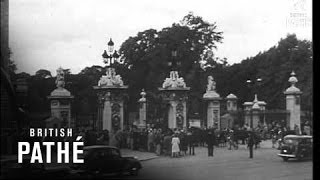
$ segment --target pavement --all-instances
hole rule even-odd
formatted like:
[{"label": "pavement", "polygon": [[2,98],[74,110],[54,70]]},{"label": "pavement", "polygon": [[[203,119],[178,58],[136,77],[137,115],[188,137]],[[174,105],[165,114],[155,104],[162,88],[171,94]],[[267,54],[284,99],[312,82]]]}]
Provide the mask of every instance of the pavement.
[{"label": "pavement", "polygon": [[[161,157],[162,156],[157,156],[155,153],[142,151],[136,151],[129,149],[121,149],[121,154],[124,156],[133,156],[140,160],[141,161],[145,161]],[[264,149],[267,148],[272,148],[272,144],[271,140],[265,140],[267,141],[262,141],[260,144],[260,148]],[[15,155],[9,155],[7,156],[2,156],[1,159],[8,159],[17,158],[17,156]],[[241,145],[240,143],[240,148],[246,148],[246,145]],[[53,156],[52,159],[53,159],[52,162],[54,162],[56,161],[56,157]],[[43,158],[45,159],[45,155]],[[72,158],[71,156],[70,160]]]},{"label": "pavement", "polygon": [[[210,180],[214,179],[241,180],[254,180],[258,179],[267,180],[271,179],[282,180],[306,180],[313,179],[313,162],[309,160],[299,161],[293,159],[286,162],[276,155],[280,152],[276,148],[272,148],[272,142],[268,139],[267,141],[263,141],[258,149],[254,149],[254,155],[252,159],[249,158],[249,151],[246,145],[239,145],[239,149],[235,150],[228,150],[227,147],[218,147],[214,148],[214,157],[208,157],[208,151],[206,147],[196,147],[195,150],[196,155],[194,156],[189,155],[177,158],[172,158],[168,156],[160,156],[154,159],[142,162],[143,167],[140,172],[139,179],[152,179],[156,180],[161,179],[188,180],[205,179]],[[135,178],[130,176],[125,179],[133,179]]]},{"label": "pavement", "polygon": [[[148,180],[153,179],[157,180],[163,179],[186,180],[205,179],[209,180],[216,179],[223,179],[232,180],[236,179],[253,180],[259,179],[266,180],[272,179],[281,180],[299,180],[303,179],[308,180],[313,179],[313,161],[300,161],[292,160],[285,162],[279,157],[276,155],[280,152],[276,148],[272,148],[272,144],[271,140],[261,141],[259,149],[254,149],[254,155],[252,159],[249,158],[249,150],[247,149],[247,145],[240,144],[238,150],[230,150],[226,147],[214,147],[214,157],[208,157],[208,151],[206,147],[196,147],[195,150],[196,155],[194,156],[188,155],[177,158],[172,158],[169,156],[158,156],[154,153],[141,151],[135,151],[128,149],[121,149],[122,156],[134,156],[141,161],[142,167],[140,174],[138,178]],[[122,179],[135,179],[138,177],[126,176]],[[49,166],[61,166],[62,164],[54,163]]]},{"label": "pavement", "polygon": [[[142,151],[136,151],[129,149],[121,149],[121,152],[122,156],[133,156],[140,160],[141,161],[145,161],[150,160],[161,157],[161,156],[156,155],[155,153]],[[262,149],[272,149],[272,141],[270,140],[265,140],[267,141],[262,141],[259,148]],[[245,149],[246,147],[246,145],[241,145],[240,143],[239,148]]]}]

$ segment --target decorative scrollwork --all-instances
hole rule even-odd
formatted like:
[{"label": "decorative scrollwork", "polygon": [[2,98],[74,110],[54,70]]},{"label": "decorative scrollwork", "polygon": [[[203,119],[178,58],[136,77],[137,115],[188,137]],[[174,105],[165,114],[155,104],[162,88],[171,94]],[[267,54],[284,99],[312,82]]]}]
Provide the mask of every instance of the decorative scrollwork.
[{"label": "decorative scrollwork", "polygon": [[183,126],[184,117],[183,116],[184,107],[182,103],[181,102],[177,104],[176,109],[177,110],[176,119],[177,127],[182,128]]},{"label": "decorative scrollwork", "polygon": [[100,79],[98,83],[98,86],[123,86],[123,82],[121,77],[120,75],[116,75],[115,69],[113,68],[107,68],[106,75],[102,76]]},{"label": "decorative scrollwork", "polygon": [[169,88],[186,88],[186,83],[185,83],[183,78],[181,77],[179,77],[179,75],[177,71],[171,71],[170,73],[170,77],[165,79],[165,80],[162,86],[164,89]]},{"label": "decorative scrollwork", "polygon": [[112,128],[117,130],[120,129],[120,105],[116,103],[114,103],[111,108],[112,112]]}]

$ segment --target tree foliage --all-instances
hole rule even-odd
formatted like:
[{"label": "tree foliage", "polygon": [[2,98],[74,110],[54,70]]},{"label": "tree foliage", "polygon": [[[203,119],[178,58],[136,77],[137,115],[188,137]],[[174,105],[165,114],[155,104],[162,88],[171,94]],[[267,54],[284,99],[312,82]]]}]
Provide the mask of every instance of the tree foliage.
[{"label": "tree foliage", "polygon": [[[149,29],[138,33],[135,37],[130,37],[121,45],[120,54],[125,63],[123,66],[116,64],[117,73],[122,75],[125,84],[129,86],[128,112],[137,111],[141,90],[145,89],[147,93],[149,119],[164,117],[166,106],[162,104],[158,89],[169,74],[168,62],[172,60],[171,51],[178,50],[177,58],[181,63],[178,69],[180,76],[184,77],[186,83],[191,89],[189,93],[188,110],[189,115],[199,113],[201,117],[206,111],[202,97],[205,92],[208,76],[212,75],[216,82],[217,91],[223,98],[232,93],[239,97],[239,108],[244,101],[253,100],[254,91],[258,94],[259,99],[267,102],[267,109],[285,109],[285,96],[283,92],[291,85],[287,82],[293,69],[299,81],[296,85],[303,92],[301,106],[302,110],[312,110],[312,101],[313,97],[312,86],[313,79],[312,74],[313,56],[312,42],[305,40],[298,40],[294,34],[290,34],[268,50],[263,52],[259,52],[256,56],[247,58],[236,64],[229,65],[226,58],[212,57],[207,56],[207,51],[217,48],[219,43],[222,43],[222,32],[217,31],[217,24],[204,21],[201,17],[189,13],[181,21],[161,30]],[[70,70],[66,69],[66,87],[75,97],[73,104],[73,113],[95,113],[97,109],[97,97],[92,87],[96,85],[101,76],[105,74],[106,67],[94,66],[84,68],[79,74],[71,74]],[[48,70],[41,69],[29,78],[29,105],[31,111],[48,111],[49,107],[47,97],[55,87],[55,79]],[[247,87],[246,79],[262,78],[262,84],[254,90]]]},{"label": "tree foliage", "polygon": [[155,102],[159,98],[156,92],[158,87],[160,87],[163,81],[169,74],[170,69],[167,62],[172,61],[171,51],[176,50],[177,52],[177,60],[181,62],[179,69],[179,74],[184,77],[186,83],[199,94],[199,85],[200,71],[202,71],[199,64],[207,50],[217,48],[217,44],[222,42],[222,32],[217,31],[217,27],[215,23],[210,23],[205,21],[200,17],[190,13],[178,23],[174,23],[171,27],[164,28],[160,31],[150,29],[140,32],[134,37],[130,37],[121,45],[120,52],[126,64],[125,68],[130,69],[129,72],[125,73],[124,79],[128,81],[130,89],[130,96],[134,104],[139,97],[139,93],[143,88],[147,90],[151,101]]}]

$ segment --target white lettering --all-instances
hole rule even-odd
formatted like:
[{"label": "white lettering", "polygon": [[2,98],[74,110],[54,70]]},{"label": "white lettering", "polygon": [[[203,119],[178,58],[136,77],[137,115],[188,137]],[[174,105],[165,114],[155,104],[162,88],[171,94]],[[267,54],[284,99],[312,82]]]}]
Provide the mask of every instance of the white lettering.
[{"label": "white lettering", "polygon": [[[18,163],[22,163],[23,161],[23,154],[29,154],[30,152],[30,146],[29,142],[19,142],[18,145]],[[25,150],[23,150],[23,147],[25,147]]]},{"label": "white lettering", "polygon": [[33,148],[31,159],[30,163],[31,161],[31,163],[35,163],[35,161],[36,159],[39,163],[43,163],[42,155],[41,153],[40,144],[39,142],[35,142]]},{"label": "white lettering", "polygon": [[69,128],[67,130],[67,135],[68,137],[72,137],[72,130],[73,129]]},{"label": "white lettering", "polygon": [[[82,146],[85,144],[82,142],[73,142],[73,163],[84,163],[84,159],[78,159],[78,154],[83,154],[83,150],[80,150],[79,151],[78,146]],[[76,140],[79,141],[82,137],[80,136],[78,136]]]},{"label": "white lettering", "polygon": [[42,137],[42,129],[40,128],[38,129],[37,130],[37,135],[38,137]]},{"label": "white lettering", "polygon": [[60,129],[60,136],[62,137],[66,136],[65,135],[64,129]]},{"label": "white lettering", "polygon": [[34,129],[32,128],[30,128],[30,137],[34,137],[35,133],[34,134]]},{"label": "white lettering", "polygon": [[57,150],[57,154],[58,158],[57,158],[58,160],[57,161],[58,163],[62,163],[62,156],[64,153],[65,161],[63,162],[68,163],[69,163],[69,143],[67,142],[64,143],[65,149],[62,149],[62,142],[58,142],[57,145],[58,143]]},{"label": "white lettering", "polygon": [[46,163],[51,163],[51,146],[55,145],[54,144],[54,142],[43,142],[43,145],[46,146]]}]

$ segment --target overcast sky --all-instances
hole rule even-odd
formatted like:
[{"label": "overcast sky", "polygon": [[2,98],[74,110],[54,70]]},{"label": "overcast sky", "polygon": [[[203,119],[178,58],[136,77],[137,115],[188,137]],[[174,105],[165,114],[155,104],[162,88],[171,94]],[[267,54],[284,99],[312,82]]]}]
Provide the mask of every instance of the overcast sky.
[{"label": "overcast sky", "polygon": [[[77,73],[85,67],[95,65],[103,65],[101,55],[110,37],[114,40],[116,49],[130,36],[134,36],[139,32],[152,28],[158,30],[171,26],[173,22],[178,22],[191,11],[196,15],[211,23],[216,22],[219,30],[224,32],[224,39],[215,52],[217,56],[227,58],[230,64],[237,63],[248,57],[254,56],[260,51],[264,51],[277,44],[280,38],[285,38],[288,33],[296,33],[298,38],[311,40],[312,36],[311,12],[312,6],[310,0],[192,0],[65,0],[9,0],[9,44],[13,54],[12,59],[16,62],[19,72],[23,71],[32,74],[41,69],[49,69],[55,76],[57,67],[70,68],[72,73]],[[292,17],[292,12],[305,14],[303,18],[310,22],[305,25],[301,24],[293,25],[300,18]]]}]

